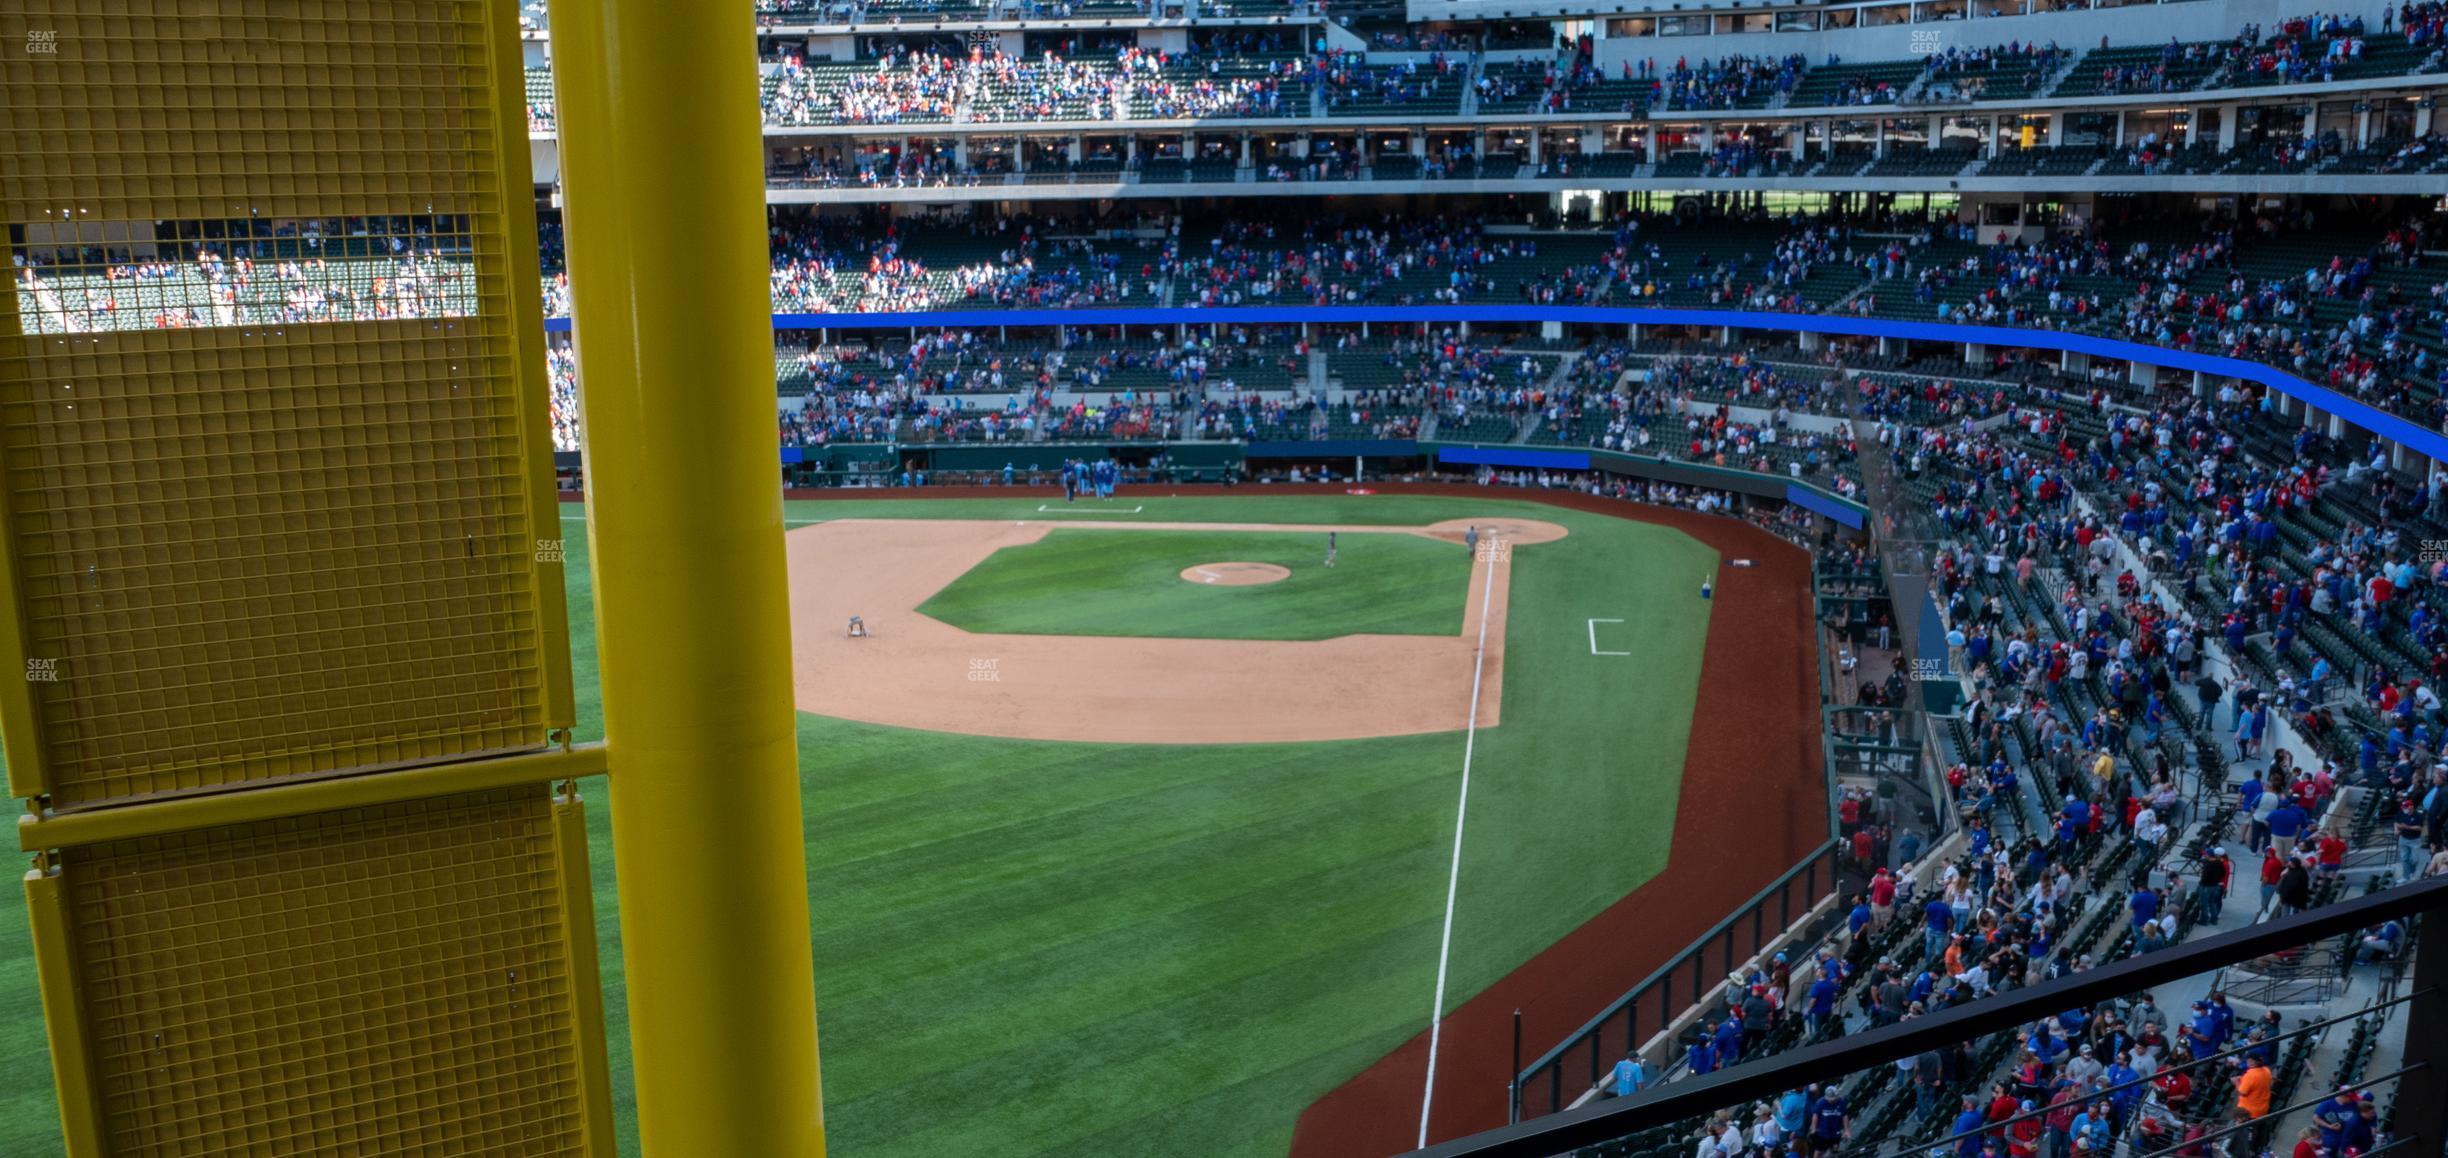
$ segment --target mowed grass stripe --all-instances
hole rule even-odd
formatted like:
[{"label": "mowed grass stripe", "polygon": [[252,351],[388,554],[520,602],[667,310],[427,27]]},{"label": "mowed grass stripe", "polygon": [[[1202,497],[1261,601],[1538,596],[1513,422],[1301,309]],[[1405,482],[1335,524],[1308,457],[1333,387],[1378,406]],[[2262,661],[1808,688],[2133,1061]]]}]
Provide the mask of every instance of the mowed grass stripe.
[{"label": "mowed grass stripe", "polygon": [[[1338,769],[1335,745],[1301,745],[1298,752],[1261,750],[1269,759],[1235,766],[1236,749],[1210,749],[1209,761],[1148,764],[1128,755],[1096,760],[1076,778],[1040,779],[1005,794],[996,786],[955,804],[882,818],[866,807],[809,822],[812,850],[836,834],[865,846],[878,829],[902,841],[894,856],[868,850],[843,861],[811,855],[811,868],[839,890],[859,893],[864,903],[881,910],[902,909],[913,903],[941,904],[1062,871],[1267,819],[1349,804],[1350,798],[1425,776],[1452,741],[1441,737],[1414,744],[1419,763],[1369,763],[1347,774]],[[915,891],[909,878],[940,869],[957,869],[959,881]]]},{"label": "mowed grass stripe", "polygon": [[[1375,932],[1413,928],[1410,955],[1433,943],[1435,928],[1411,888],[1382,878],[1381,870],[1426,862],[1394,850],[1386,852],[1276,882],[1276,893],[1246,891],[1136,925],[1046,945],[985,970],[1008,999],[941,1009],[939,1018],[910,1020],[879,1009],[894,1003],[890,998],[841,1002],[837,1024],[874,1044],[871,1061],[922,1082],[930,1071],[960,1069],[985,1042],[1062,1061],[1063,1082],[1077,1078],[1133,1051],[1081,1050],[1067,1041],[1122,1018],[1148,1026],[1147,1044],[1205,1038],[1209,1026],[1167,1020],[1162,1013],[1201,991],[1267,973]],[[1319,982],[1287,973],[1277,999],[1300,997]],[[845,1094],[900,1084],[854,1081]]]},{"label": "mowed grass stripe", "polygon": [[[1060,754],[1059,760],[1023,761],[1003,775],[964,781],[958,801],[907,798],[826,808],[810,821],[810,834],[828,842],[810,850],[811,865],[853,880],[889,869],[872,863],[879,856],[923,851],[933,842],[943,840],[995,841],[1011,836],[1008,826],[1059,823],[1067,811],[1176,791],[1204,794],[1227,806],[1248,802],[1226,799],[1252,783],[1298,792],[1329,792],[1335,785],[1387,774],[1371,766],[1352,774],[1331,762],[1358,750],[1356,743],[1196,747],[1189,758],[1173,758],[1160,746],[1043,745],[1041,751]],[[925,742],[920,753],[927,758],[978,761],[1004,742],[960,736],[957,743]],[[886,768],[836,765],[809,779],[810,787],[822,791],[851,778],[897,774]],[[1424,747],[1451,744],[1441,738],[1405,738]],[[902,733],[914,737],[952,739],[949,733]],[[947,803],[960,823],[946,823]],[[873,726],[844,723],[845,729]]]},{"label": "mowed grass stripe", "polygon": [[[996,742],[982,749],[974,736],[858,723],[801,713],[801,742],[826,744],[826,760],[805,769],[804,782],[824,793],[827,816],[871,808],[880,818],[942,806],[942,796],[1038,780],[1057,781],[1081,766],[1111,761],[1131,746],[1105,743],[1007,744]],[[828,832],[827,837],[853,839],[862,851],[841,853],[810,847],[811,863],[846,863],[868,853],[859,833]],[[1143,769],[1173,761],[1142,761]]]},{"label": "mowed grass stripe", "polygon": [[[1412,996],[1429,981],[1433,962],[1419,963],[1421,945],[1432,943],[1441,917],[1385,926],[1385,908],[1374,894],[1354,894],[1301,915],[1336,936],[1300,942],[1303,952],[1246,975],[1209,981],[1159,1005],[1104,1017],[1069,1033],[1039,1037],[1009,1049],[988,1049],[889,1096],[841,1105],[844,1116],[864,1121],[875,1115],[898,1124],[882,1136],[845,1135],[842,1142],[864,1154],[915,1155],[958,1153],[1083,1153],[1076,1140],[1106,1131],[1118,1112],[1135,1118],[1153,1109],[1177,1107],[1186,1093],[1231,1084],[1358,1037],[1382,1032],[1375,1010]],[[1085,1080],[1043,1066],[1048,1054],[1088,1061],[1092,1076]],[[988,1076],[979,1098],[936,1097],[971,1076]],[[1278,1119],[1287,1138],[1296,1105]],[[1135,1147],[1119,1153],[1166,1153]],[[1196,1145],[1175,1153],[1205,1153]]]},{"label": "mowed grass stripe", "polygon": [[[1361,532],[1339,534],[1337,566],[1325,568],[1326,534],[1316,532],[1132,531],[1056,528],[1038,542],[1000,549],[922,604],[918,611],[968,631],[982,633],[1234,639],[1313,640],[1356,634],[1454,635],[1460,632],[1470,572],[1469,553],[1459,545],[1405,533]],[[1273,563],[1291,571],[1288,579],[1241,587],[1186,581],[1182,571],[1219,561]]]},{"label": "mowed grass stripe", "polygon": [[[1072,1141],[1075,1154],[1198,1155],[1202,1158],[1281,1158],[1288,1151],[1294,1125],[1270,1116],[1236,1112],[1236,1107],[1312,1101],[1309,1090],[1332,1086],[1395,1049],[1411,1036],[1411,1031],[1397,1028],[1356,1037],[1346,1044],[1299,1053],[1273,1059],[1278,1063],[1241,1077],[1175,1090],[1176,1101],[1139,1107],[1140,1113],[1105,1131]],[[1395,985],[1410,981],[1406,976],[1364,982],[1370,988],[1386,989],[1387,1000],[1401,1000]]]},{"label": "mowed grass stripe", "polygon": [[[972,972],[1001,979],[991,992],[949,993],[924,1016],[956,1018],[1007,993],[1013,965],[1054,950],[1136,930],[1152,936],[1185,923],[1196,936],[1176,943],[1177,959],[1187,961],[1214,949],[1243,952],[1251,935],[1265,930],[1236,928],[1231,921],[1243,916],[1263,926],[1273,918],[1263,909],[1242,915],[1228,907],[1250,898],[1277,900],[1270,892],[1313,887],[1316,877],[1358,866],[1375,872],[1381,859],[1433,851],[1424,834],[1438,813],[1427,791],[1400,785],[1352,802],[1381,811],[1363,821],[1345,822],[1314,814],[1290,816],[1187,838],[1173,846],[1063,872],[1045,884],[1070,900],[1041,908],[1015,908],[1007,897],[977,898],[978,903],[928,907],[861,924],[861,940],[838,955],[827,955],[845,977],[865,969],[903,984],[923,983],[953,972]],[[948,945],[944,928],[971,928],[1001,951],[979,956],[976,947]],[[1434,901],[1433,891],[1415,882],[1396,880],[1389,885]],[[846,997],[889,988],[853,984]]]}]

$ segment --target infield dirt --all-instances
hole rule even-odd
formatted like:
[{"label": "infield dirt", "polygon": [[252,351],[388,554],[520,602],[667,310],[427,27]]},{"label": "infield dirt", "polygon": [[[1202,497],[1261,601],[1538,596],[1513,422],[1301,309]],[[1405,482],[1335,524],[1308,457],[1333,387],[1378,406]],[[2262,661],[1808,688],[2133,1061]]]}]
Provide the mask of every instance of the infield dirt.
[{"label": "infield dirt", "polygon": [[[1146,530],[1339,532],[1346,535],[1415,534],[1460,543],[1473,525],[1482,534],[1461,631],[1451,636],[1355,634],[1322,640],[1227,640],[968,633],[915,609],[998,549],[1037,542],[1055,523],[975,520],[834,520],[788,532],[797,707],[810,713],[895,726],[1022,739],[1194,744],[1340,740],[1463,730],[1470,723],[1472,682],[1483,605],[1487,620],[1484,688],[1476,723],[1491,728],[1500,720],[1510,547],[1562,539],[1566,531],[1554,523],[1505,517],[1450,520],[1423,527],[1148,522],[1095,525],[1104,534]],[[858,615],[870,634],[851,638],[845,629]]]}]

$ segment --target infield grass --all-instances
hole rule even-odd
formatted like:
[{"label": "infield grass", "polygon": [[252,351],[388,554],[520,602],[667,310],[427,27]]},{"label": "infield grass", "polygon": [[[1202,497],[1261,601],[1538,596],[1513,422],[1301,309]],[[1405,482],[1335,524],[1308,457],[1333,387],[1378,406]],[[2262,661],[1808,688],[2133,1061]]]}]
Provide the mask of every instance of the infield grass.
[{"label": "infield grass", "polygon": [[[801,714],[799,726],[827,1128],[837,1155],[1281,1155],[1305,1106],[1428,1026],[1463,745],[1462,732],[1336,743],[1189,747],[1015,741],[895,729]],[[1710,605],[1694,594],[1715,553],[1666,528],[1498,498],[1252,496],[1146,502],[1146,520],[1420,525],[1456,516],[1513,515],[1562,523],[1571,537],[1514,553],[1502,725],[1479,733],[1446,1009],[1455,1007],[1664,867]],[[53,1155],[61,1151],[20,889],[0,901],[0,1155]],[[638,1154],[606,782],[584,782],[620,1150]],[[579,739],[603,736],[583,522],[565,520]],[[1042,493],[1021,500],[790,503],[795,523],[834,517],[1034,518]],[[1590,656],[1585,618],[1618,618],[1605,644],[1632,657]]]},{"label": "infield grass", "polygon": [[[1470,552],[1461,545],[1403,533],[1344,533],[1337,536],[1337,566],[1324,566],[1326,536],[1321,533],[1130,531],[1058,528],[1035,543],[1000,549],[921,605],[918,611],[971,632],[1225,639],[1318,640],[1359,633],[1449,635],[1460,632],[1471,571]],[[1237,587],[1182,579],[1184,570],[1216,562],[1251,562],[1283,565],[1291,574],[1278,582]]]}]

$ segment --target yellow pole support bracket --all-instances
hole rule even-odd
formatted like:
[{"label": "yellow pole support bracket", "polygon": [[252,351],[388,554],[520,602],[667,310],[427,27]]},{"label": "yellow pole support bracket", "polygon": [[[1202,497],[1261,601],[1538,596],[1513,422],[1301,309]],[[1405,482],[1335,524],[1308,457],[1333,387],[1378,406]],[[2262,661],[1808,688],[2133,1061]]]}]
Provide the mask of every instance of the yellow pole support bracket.
[{"label": "yellow pole support bracket", "polygon": [[70,812],[30,812],[19,816],[20,848],[28,851],[60,848],[469,792],[492,788],[602,775],[607,772],[607,747],[601,743],[536,752],[204,794]]},{"label": "yellow pole support bracket", "polygon": [[561,910],[564,916],[574,1001],[581,1014],[576,1020],[579,1056],[587,1061],[582,1070],[583,1089],[581,1102],[589,1155],[609,1158],[617,1154],[609,1072],[604,1060],[608,1057],[589,853],[583,808],[573,780],[556,785],[551,810],[560,874]]},{"label": "yellow pole support bracket", "polygon": [[83,1015],[82,984],[75,963],[75,944],[64,885],[58,865],[47,857],[40,857],[24,878],[29,919],[67,1158],[101,1158],[105,1153],[101,1090],[95,1076],[94,1049]]}]

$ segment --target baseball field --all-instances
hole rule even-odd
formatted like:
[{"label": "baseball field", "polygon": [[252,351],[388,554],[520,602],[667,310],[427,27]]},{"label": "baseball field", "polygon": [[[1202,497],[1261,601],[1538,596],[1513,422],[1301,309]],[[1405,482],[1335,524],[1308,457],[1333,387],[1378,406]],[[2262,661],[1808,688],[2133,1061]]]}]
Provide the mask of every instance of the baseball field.
[{"label": "baseball field", "polygon": [[[1113,501],[1070,504],[1035,489],[970,498],[801,500],[786,504],[800,742],[828,1133],[836,1152],[855,1155],[1384,1153],[1414,1142],[1431,1083],[1436,1137],[1501,1121],[1511,1009],[1523,1008],[1531,1051],[1542,1050],[1782,870],[1820,834],[1807,563],[1799,552],[1739,523],[1602,501],[1528,502],[1511,492],[1171,495],[1127,489]],[[0,903],[0,1154],[55,1154],[59,1144],[20,892]],[[621,1147],[635,1154],[622,969],[605,784],[586,785]],[[581,740],[602,736],[583,519],[565,515]]]}]

